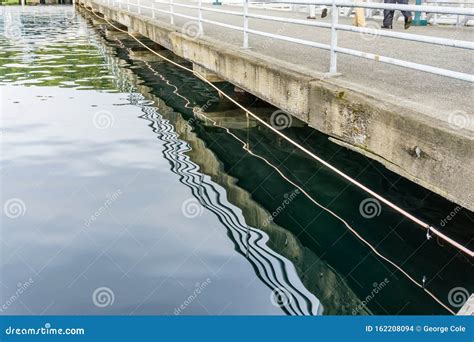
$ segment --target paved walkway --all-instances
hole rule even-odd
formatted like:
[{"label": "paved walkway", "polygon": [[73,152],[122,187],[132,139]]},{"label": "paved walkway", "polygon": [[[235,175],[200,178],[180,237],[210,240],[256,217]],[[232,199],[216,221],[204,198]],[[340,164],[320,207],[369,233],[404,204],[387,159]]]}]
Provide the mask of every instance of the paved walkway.
[{"label": "paved walkway", "polygon": [[[338,54],[338,70],[343,75],[335,80],[339,84],[362,90],[376,96],[391,97],[394,102],[416,109],[430,116],[434,116],[447,121],[449,114],[458,111],[468,113],[470,123],[468,128],[474,131],[474,123],[472,99],[474,95],[474,87],[472,83],[465,82],[351,56]],[[377,36],[375,37],[356,33],[339,31],[339,46],[444,68],[474,74],[474,51],[444,47]],[[318,72],[327,72],[329,68],[329,51],[254,35],[250,35],[249,44],[253,51],[308,68]],[[249,19],[249,28],[329,44],[331,39],[329,29],[274,22],[257,19]],[[428,27],[411,27],[409,33],[435,36],[470,41],[474,40],[474,27],[430,26]],[[241,47],[242,43],[242,32],[224,28],[210,24],[204,24],[204,35]],[[203,12],[203,18],[238,26],[242,25],[242,18],[213,12]],[[284,11],[251,8],[249,13],[255,13],[304,19],[306,14]],[[175,7],[175,12],[197,17],[197,10]],[[224,10],[242,11],[242,6],[208,6]],[[175,25],[182,26],[193,20],[175,17]],[[156,19],[170,22],[167,14],[157,12]],[[396,31],[403,31],[403,23],[400,21],[394,24]],[[377,27],[381,22],[368,20],[368,27]],[[341,17],[340,23],[350,24],[352,19]],[[169,10],[169,5],[155,5],[159,9]],[[142,5],[151,6],[151,0],[141,0]],[[151,16],[151,11],[144,9],[141,14]],[[330,17],[316,20],[330,23]],[[188,4],[196,4],[196,2],[182,2]]]}]

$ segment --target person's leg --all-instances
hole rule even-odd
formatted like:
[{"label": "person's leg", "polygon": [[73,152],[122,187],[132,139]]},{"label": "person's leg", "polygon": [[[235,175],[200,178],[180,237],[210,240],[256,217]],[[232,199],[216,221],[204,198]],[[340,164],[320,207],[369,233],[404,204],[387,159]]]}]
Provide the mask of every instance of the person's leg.
[{"label": "person's leg", "polygon": [[[412,15],[410,11],[401,11],[401,12],[405,18],[405,23],[404,28],[407,29],[411,26],[412,20]],[[406,5],[408,4],[408,0],[396,0],[398,3]]]},{"label": "person's leg", "polygon": [[[402,15],[406,18],[404,19],[411,17],[412,15],[413,14],[409,11],[401,11]],[[408,5],[408,0],[397,0],[397,4],[398,3],[405,5]]]},{"label": "person's leg", "polygon": [[[362,27],[366,27],[365,14],[365,12],[363,8],[355,8],[354,20],[353,21],[354,26]],[[355,0],[355,2],[362,2],[365,0]]]},{"label": "person's leg", "polygon": [[[395,10],[384,10],[383,28],[391,28],[392,26],[393,18]],[[388,4],[392,4],[396,2],[396,0],[384,0],[384,3]]]},{"label": "person's leg", "polygon": [[325,18],[327,16],[328,12],[328,10],[326,6],[323,6],[322,12],[321,14],[321,18]]}]

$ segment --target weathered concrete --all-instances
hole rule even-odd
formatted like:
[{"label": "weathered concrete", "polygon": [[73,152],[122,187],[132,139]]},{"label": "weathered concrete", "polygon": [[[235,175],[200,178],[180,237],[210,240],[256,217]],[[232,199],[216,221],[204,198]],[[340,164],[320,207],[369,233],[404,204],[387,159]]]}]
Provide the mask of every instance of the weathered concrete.
[{"label": "weathered concrete", "polygon": [[113,20],[149,38],[180,56],[216,74],[220,77],[288,112],[317,129],[331,136],[340,143],[380,162],[393,171],[469,209],[474,211],[474,199],[470,194],[474,177],[474,133],[470,126],[460,129],[437,117],[426,115],[420,107],[392,96],[378,97],[364,88],[336,79],[327,79],[325,75],[304,67],[237,47],[208,37],[194,37],[181,33],[180,28],[148,17],[109,7],[87,0],[97,10]]}]

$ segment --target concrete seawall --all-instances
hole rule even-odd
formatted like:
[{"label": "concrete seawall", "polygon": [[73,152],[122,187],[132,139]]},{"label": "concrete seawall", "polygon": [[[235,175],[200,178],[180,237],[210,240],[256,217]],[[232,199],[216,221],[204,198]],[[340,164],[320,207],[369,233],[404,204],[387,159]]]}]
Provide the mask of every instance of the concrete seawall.
[{"label": "concrete seawall", "polygon": [[148,17],[109,7],[88,0],[81,1],[112,20],[128,27],[129,31],[138,32],[178,55],[206,69],[224,79],[284,110],[318,130],[331,136],[333,141],[378,161],[391,170],[474,212],[474,196],[470,195],[474,176],[474,133],[469,126],[463,129],[454,128],[448,122],[426,114],[424,109],[390,97],[378,97],[353,84],[349,85],[337,79],[328,79],[321,73],[247,50],[204,36],[197,39],[181,33],[180,28]]}]

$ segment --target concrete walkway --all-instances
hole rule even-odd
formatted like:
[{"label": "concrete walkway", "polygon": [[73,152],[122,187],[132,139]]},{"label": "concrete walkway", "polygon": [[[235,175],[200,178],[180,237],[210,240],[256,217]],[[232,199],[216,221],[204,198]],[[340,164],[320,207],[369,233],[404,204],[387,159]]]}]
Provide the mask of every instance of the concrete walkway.
[{"label": "concrete walkway", "polygon": [[[448,120],[450,113],[461,111],[471,117],[468,128],[474,131],[474,123],[472,99],[474,95],[474,86],[470,83],[377,62],[356,57],[338,54],[338,71],[343,75],[336,80],[342,85],[364,91],[377,97],[390,98],[398,104],[408,106],[427,115],[443,120]],[[338,36],[339,46],[377,54],[418,63],[422,63],[466,73],[474,74],[474,55],[473,51],[376,36],[340,31]],[[323,73],[329,71],[329,51],[250,34],[249,45],[252,51],[314,70]],[[249,28],[322,43],[330,44],[330,33],[329,29],[274,22],[257,19],[249,19]],[[424,35],[470,41],[474,41],[474,27],[441,26],[433,27],[412,27],[407,31],[403,30],[403,22],[394,23],[394,30]],[[242,46],[243,36],[242,32],[204,23],[204,35],[238,46]],[[235,16],[203,11],[203,18],[241,27],[243,19]],[[306,14],[284,11],[250,8],[250,13],[305,19]],[[197,10],[175,7],[174,12],[197,17]],[[175,16],[175,26],[193,25],[192,20]],[[212,8],[242,12],[242,6],[207,6]],[[156,12],[156,18],[169,23],[169,15]],[[368,20],[368,28],[379,28],[380,22]],[[340,23],[350,25],[352,18],[340,17]],[[141,0],[142,5],[151,7],[151,0]],[[156,8],[169,10],[169,6],[156,4]],[[144,9],[141,14],[151,16],[151,11]],[[317,21],[330,23],[330,16]],[[181,2],[197,6],[197,2]],[[137,12],[136,8],[131,7],[131,12]]]}]

